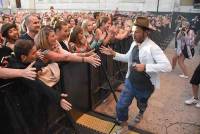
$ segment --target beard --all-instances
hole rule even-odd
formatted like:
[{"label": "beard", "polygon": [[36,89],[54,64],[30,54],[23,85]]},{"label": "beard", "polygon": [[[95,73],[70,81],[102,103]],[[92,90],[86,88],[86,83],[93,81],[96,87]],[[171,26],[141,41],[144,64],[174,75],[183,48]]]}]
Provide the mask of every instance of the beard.
[{"label": "beard", "polygon": [[144,40],[143,38],[138,38],[134,37],[134,39],[136,42],[141,44]]}]

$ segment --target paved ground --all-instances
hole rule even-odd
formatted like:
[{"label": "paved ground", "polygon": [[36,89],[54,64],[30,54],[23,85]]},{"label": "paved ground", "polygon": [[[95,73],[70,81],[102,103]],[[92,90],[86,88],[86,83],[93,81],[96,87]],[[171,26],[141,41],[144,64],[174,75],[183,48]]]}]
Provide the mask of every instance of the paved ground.
[{"label": "paved ground", "polygon": [[[200,134],[200,109],[196,108],[193,106],[188,106],[184,104],[185,100],[191,97],[192,93],[191,86],[189,83],[189,79],[183,79],[178,76],[181,72],[178,65],[173,71],[169,73],[165,73],[161,74],[161,88],[156,90],[152,96],[149,102],[149,106],[146,112],[145,112],[143,120],[135,126],[137,127],[151,132],[157,134]],[[115,115],[115,103],[111,95],[103,105],[97,108],[97,111],[101,111],[110,115]],[[189,73],[191,78],[192,73],[200,62],[200,56],[198,52],[196,52],[194,58],[185,62],[188,68]],[[174,41],[172,41],[169,46],[165,51],[166,54],[171,61],[171,59],[174,53]],[[138,110],[136,106],[135,99],[130,108],[129,117],[129,121],[135,116]]]},{"label": "paved ground", "polygon": [[[191,97],[192,93],[191,89],[191,85],[189,83],[189,79],[185,79],[181,78],[178,76],[181,72],[179,66],[177,66],[174,71],[173,71],[169,73],[165,73],[161,74],[161,88],[155,91],[154,95],[151,98],[149,105],[149,107],[144,117],[144,120],[139,124],[138,125],[139,128],[143,128],[152,132],[160,134],[200,134],[200,109],[198,109],[193,106],[188,106],[184,104],[184,100],[185,100]],[[196,67],[199,63],[200,61],[200,57],[198,53],[197,52],[193,59],[189,60],[186,60],[186,65],[187,65],[190,76],[191,76]],[[170,45],[165,51],[169,59],[170,57],[170,60],[174,53],[173,49],[174,49],[173,40]]]}]

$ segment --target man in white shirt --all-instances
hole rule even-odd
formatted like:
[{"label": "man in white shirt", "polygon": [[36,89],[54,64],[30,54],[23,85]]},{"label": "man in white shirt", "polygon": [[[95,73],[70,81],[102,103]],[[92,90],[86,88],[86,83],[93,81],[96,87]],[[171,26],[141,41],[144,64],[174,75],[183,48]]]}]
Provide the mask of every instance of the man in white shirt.
[{"label": "man in white shirt", "polygon": [[126,54],[121,54],[116,52],[110,48],[107,48],[103,46],[101,48],[101,52],[107,55],[113,56],[113,59],[119,61],[128,62],[128,70],[126,76],[125,84],[125,88],[122,92],[116,106],[117,116],[117,120],[121,123],[122,129],[116,132],[120,134],[124,134],[128,132],[128,122],[127,124],[128,116],[128,108],[131,104],[134,97],[136,98],[137,102],[137,107],[139,108],[139,112],[134,119],[134,123],[139,123],[147,107],[148,101],[155,88],[159,88],[160,84],[159,77],[159,72],[167,72],[171,71],[171,65],[168,59],[158,45],[155,44],[152,40],[148,38],[149,30],[153,30],[150,26],[148,18],[144,17],[137,17],[135,21],[134,20],[134,25],[132,30],[133,32],[134,40],[129,50]]}]

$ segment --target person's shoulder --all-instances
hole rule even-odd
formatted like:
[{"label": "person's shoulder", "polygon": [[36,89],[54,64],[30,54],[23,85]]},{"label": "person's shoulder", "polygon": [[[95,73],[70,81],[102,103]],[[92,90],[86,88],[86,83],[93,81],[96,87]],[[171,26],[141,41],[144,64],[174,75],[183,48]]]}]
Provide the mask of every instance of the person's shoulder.
[{"label": "person's shoulder", "polygon": [[30,40],[33,41],[33,39],[26,33],[22,34],[19,38],[20,39],[26,40]]},{"label": "person's shoulder", "polygon": [[149,44],[154,45],[158,45],[151,39],[149,38],[147,39]]},{"label": "person's shoulder", "polygon": [[156,44],[153,40],[149,39],[148,38],[148,43],[150,48],[153,49],[158,49],[159,48],[160,50],[160,46]]},{"label": "person's shoulder", "polygon": [[20,69],[24,68],[23,64],[17,60],[15,56],[13,54],[9,56],[8,59],[8,63],[7,67],[10,68]]},{"label": "person's shoulder", "polygon": [[27,33],[23,33],[25,34],[21,34],[19,38],[20,39],[25,39],[23,38],[27,37]]}]

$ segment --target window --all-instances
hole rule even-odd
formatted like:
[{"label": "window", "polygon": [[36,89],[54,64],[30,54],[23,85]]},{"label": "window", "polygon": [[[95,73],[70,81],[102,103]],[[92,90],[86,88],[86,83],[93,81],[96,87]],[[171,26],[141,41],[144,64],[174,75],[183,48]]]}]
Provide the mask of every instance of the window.
[{"label": "window", "polygon": [[194,8],[196,8],[200,9],[200,0],[194,0],[193,4]]}]

